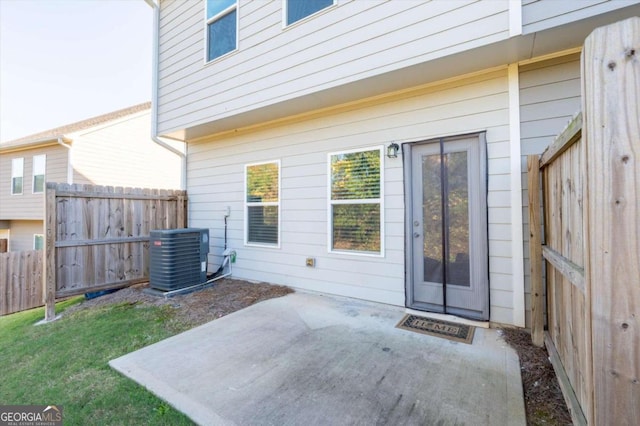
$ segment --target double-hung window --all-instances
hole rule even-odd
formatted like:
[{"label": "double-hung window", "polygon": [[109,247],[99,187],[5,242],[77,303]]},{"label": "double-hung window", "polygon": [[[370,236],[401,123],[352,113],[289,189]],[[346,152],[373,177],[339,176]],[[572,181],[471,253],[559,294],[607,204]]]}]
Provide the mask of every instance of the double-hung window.
[{"label": "double-hung window", "polygon": [[267,162],[245,165],[245,202],[246,206],[245,223],[245,242],[249,245],[257,245],[279,247],[280,209],[280,161]]},{"label": "double-hung window", "polygon": [[290,25],[334,4],[336,0],[284,0],[285,6],[285,19],[286,25]]},{"label": "double-hung window", "polygon": [[33,172],[32,193],[40,193],[44,192],[44,188],[46,168],[46,155],[37,155],[33,157]]},{"label": "double-hung window", "polygon": [[33,249],[36,250],[42,250],[44,247],[44,235],[42,234],[34,234]]},{"label": "double-hung window", "polygon": [[21,195],[23,192],[23,182],[24,162],[24,158],[12,158],[11,181],[11,195]]},{"label": "double-hung window", "polygon": [[228,53],[237,49],[237,0],[206,0],[206,41],[207,39],[206,58],[207,62],[211,61]]},{"label": "double-hung window", "polygon": [[383,255],[383,190],[382,186],[383,176],[383,153],[382,148],[369,148],[329,154],[329,215],[328,219],[329,227],[329,252],[345,252],[376,255]]}]

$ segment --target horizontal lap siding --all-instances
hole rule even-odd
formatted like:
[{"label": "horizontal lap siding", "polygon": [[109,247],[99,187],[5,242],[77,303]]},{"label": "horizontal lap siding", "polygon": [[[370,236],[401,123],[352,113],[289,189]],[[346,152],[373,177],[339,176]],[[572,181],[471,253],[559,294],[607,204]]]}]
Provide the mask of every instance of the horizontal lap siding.
[{"label": "horizontal lap siding", "polygon": [[34,234],[44,234],[44,225],[43,221],[25,220],[27,221],[19,220],[14,220],[10,222],[10,238],[9,247],[10,251],[25,251],[34,249]]},{"label": "horizontal lap siding", "polygon": [[[43,194],[33,194],[33,156],[46,154],[45,181],[67,183],[68,171],[68,154],[67,149],[59,145],[50,146],[9,153],[0,154],[0,220],[31,219],[42,220],[44,215],[43,210]],[[23,195],[11,195],[11,164],[13,158],[24,158],[23,179]]]},{"label": "horizontal lap siding", "polygon": [[74,183],[130,187],[173,189],[179,188],[181,183],[181,161],[179,157],[150,140],[150,112],[146,111],[126,117],[81,133],[73,137],[74,141],[73,150]]},{"label": "horizontal lap siding", "polygon": [[[267,281],[310,290],[360,298],[404,306],[404,189],[402,159],[384,158],[385,176],[385,256],[381,258],[327,253],[327,153],[350,149],[386,145],[392,141],[406,142],[486,130],[489,160],[489,230],[492,321],[513,323],[513,301],[510,264],[509,182],[505,178],[509,173],[507,77],[505,69],[442,86],[419,89],[410,93],[368,102],[305,119],[244,132],[234,136],[221,136],[189,145],[188,179],[190,226],[211,228],[211,270],[218,267],[223,246],[224,214],[227,205],[232,209],[228,224],[229,246],[239,252],[233,275],[242,278]],[[281,249],[244,247],[243,175],[245,164],[271,160],[281,160]],[[316,257],[316,268],[305,267],[305,257]]]},{"label": "horizontal lap siding", "polygon": [[520,99],[521,133],[522,171],[523,195],[524,253],[526,324],[530,327],[530,299],[531,283],[529,253],[529,228],[526,156],[532,154],[541,154],[562,131],[574,114],[580,110],[580,54],[574,54],[520,67]]},{"label": "horizontal lap siding", "polygon": [[502,2],[397,2],[363,1],[342,2],[307,20],[282,29],[282,2],[239,1],[239,50],[226,57],[204,66],[204,1],[162,3],[160,29],[159,70],[159,132],[221,118],[401,68],[506,37],[508,27],[507,4]]},{"label": "horizontal lap siding", "polygon": [[525,0],[522,5],[522,15],[523,31],[525,34],[543,30],[608,12],[628,6],[639,2],[634,0],[533,0],[535,1]]}]

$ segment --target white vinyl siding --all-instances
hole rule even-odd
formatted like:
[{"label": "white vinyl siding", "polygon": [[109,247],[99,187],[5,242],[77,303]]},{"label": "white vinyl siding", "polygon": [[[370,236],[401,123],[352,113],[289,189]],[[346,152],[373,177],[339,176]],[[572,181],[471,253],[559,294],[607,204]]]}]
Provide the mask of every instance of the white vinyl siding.
[{"label": "white vinyl siding", "polygon": [[[190,144],[188,162],[188,188],[190,204],[189,226],[210,228],[211,234],[210,268],[219,266],[224,245],[224,215],[228,205],[232,211],[228,219],[228,246],[238,251],[234,277],[271,282],[308,290],[359,298],[402,306],[405,302],[404,281],[405,259],[403,159],[383,159],[384,256],[351,256],[328,253],[327,157],[331,153],[386,145],[391,141],[405,143],[443,136],[486,131],[488,158],[488,204],[491,298],[491,321],[513,324],[513,298],[510,249],[510,184],[509,136],[508,85],[506,68],[462,80],[412,90],[322,113],[303,119],[296,119],[255,129],[217,136]],[[281,159],[281,235],[280,250],[244,246],[244,165],[267,161],[274,158]],[[314,269],[304,265],[308,256],[317,259]]]},{"label": "white vinyl siding", "polygon": [[36,194],[44,192],[45,181],[46,177],[46,153],[41,155],[37,155],[33,157],[32,166],[33,173],[32,186],[32,193]]},{"label": "white vinyl siding", "polygon": [[245,165],[245,244],[273,247],[279,247],[280,237],[280,161],[271,161],[254,164]]},{"label": "white vinyl siding", "polygon": [[69,136],[73,141],[73,183],[131,187],[174,189],[180,188],[181,178],[181,159],[175,154],[155,143],[150,138],[150,110],[145,110]]},{"label": "white vinyl siding", "polygon": [[329,251],[335,253],[384,255],[383,241],[384,237],[383,198],[383,162],[382,147],[372,149],[368,148],[336,153],[329,153],[328,158],[328,197],[329,201],[328,216],[328,227]]},{"label": "white vinyl siding", "polygon": [[527,34],[558,26],[609,12],[639,3],[637,0],[522,0],[522,16],[523,32]]},{"label": "white vinyl siding", "polygon": [[11,162],[11,195],[23,195],[24,178],[24,158],[20,157],[21,158],[13,158]]},{"label": "white vinyl siding", "polygon": [[532,154],[541,154],[564,128],[575,113],[581,109],[580,68],[580,53],[556,58],[547,61],[537,62],[520,67],[520,100],[522,173],[523,193],[524,255],[526,326],[530,327],[531,293],[530,260],[528,244],[530,235],[529,230],[527,176],[526,156]]},{"label": "white vinyl siding", "polygon": [[[188,2],[161,3],[159,45],[159,132],[165,131],[232,116],[328,89],[344,92],[342,85],[375,76],[380,76],[437,58],[508,38],[508,2],[439,1],[431,2],[401,1],[356,1],[340,2],[299,25],[282,30],[282,1],[252,1],[239,3],[239,50],[232,55],[203,67],[202,61],[204,44],[203,33],[204,2]],[[385,83],[399,89],[399,80],[390,77]],[[416,72],[417,79],[425,78],[429,73]],[[289,112],[300,111],[302,104]],[[369,91],[377,88],[368,84]]]}]

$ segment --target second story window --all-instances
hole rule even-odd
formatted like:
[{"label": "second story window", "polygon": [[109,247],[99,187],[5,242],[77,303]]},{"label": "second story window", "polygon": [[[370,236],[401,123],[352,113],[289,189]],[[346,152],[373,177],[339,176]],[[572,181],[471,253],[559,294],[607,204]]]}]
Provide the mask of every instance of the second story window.
[{"label": "second story window", "polygon": [[207,42],[206,55],[206,61],[209,62],[232,51],[237,49],[237,0],[206,0],[206,38]]},{"label": "second story window", "polygon": [[284,0],[286,5],[285,18],[286,25],[292,24],[334,4],[336,0]]},{"label": "second story window", "polygon": [[11,183],[11,195],[21,195],[23,192],[23,176],[24,162],[24,158],[14,158],[12,160]]},{"label": "second story window", "polygon": [[33,193],[40,193],[44,192],[44,188],[46,167],[46,155],[37,155],[33,157]]}]

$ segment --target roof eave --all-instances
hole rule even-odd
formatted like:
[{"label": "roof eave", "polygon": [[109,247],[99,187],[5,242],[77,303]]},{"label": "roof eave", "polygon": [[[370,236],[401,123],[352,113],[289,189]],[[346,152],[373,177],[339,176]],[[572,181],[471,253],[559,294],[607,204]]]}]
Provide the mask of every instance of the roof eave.
[{"label": "roof eave", "polygon": [[37,139],[25,141],[18,144],[12,145],[0,145],[0,153],[4,154],[14,152],[55,145],[59,144],[60,142],[64,142],[66,144],[71,144],[72,140],[67,137],[63,135],[57,135],[55,136],[49,136]]}]

